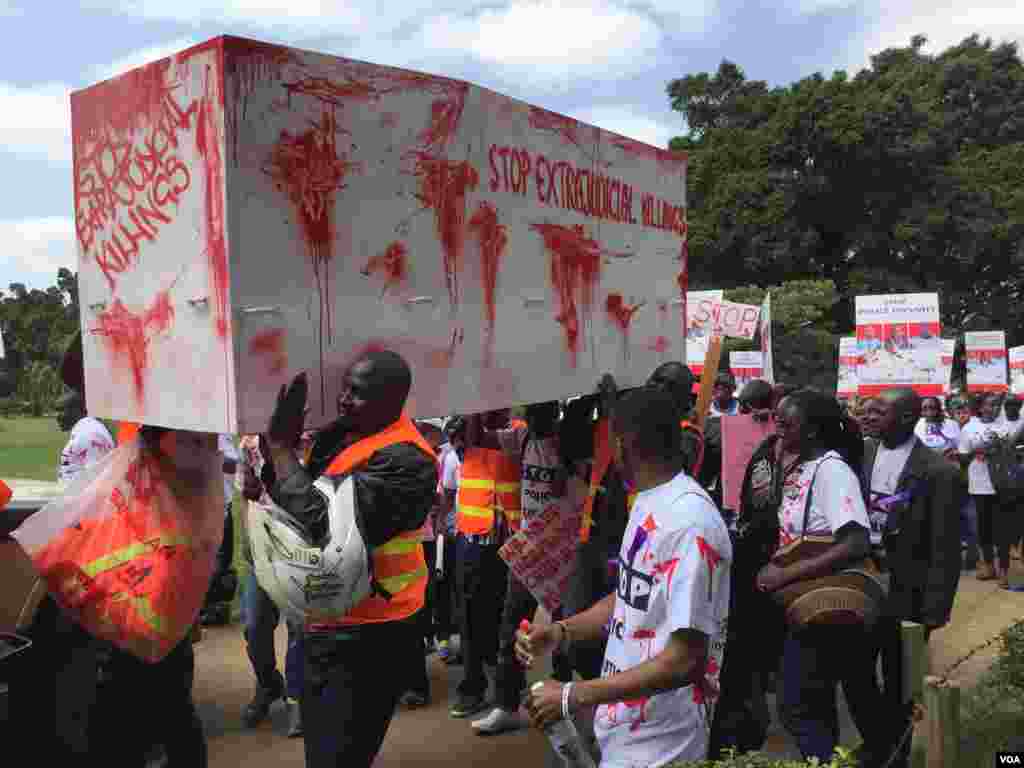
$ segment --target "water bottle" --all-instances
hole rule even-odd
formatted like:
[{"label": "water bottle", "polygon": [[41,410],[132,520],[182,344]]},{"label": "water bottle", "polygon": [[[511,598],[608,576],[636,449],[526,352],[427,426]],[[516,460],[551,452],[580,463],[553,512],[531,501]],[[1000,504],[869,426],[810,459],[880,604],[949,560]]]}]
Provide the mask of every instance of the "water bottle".
[{"label": "water bottle", "polygon": [[[563,717],[563,718],[546,726],[544,730],[554,751],[561,759],[566,768],[596,768],[594,760],[580,737],[571,717]],[[530,690],[535,690],[539,687],[543,686],[543,682],[536,682]]]}]

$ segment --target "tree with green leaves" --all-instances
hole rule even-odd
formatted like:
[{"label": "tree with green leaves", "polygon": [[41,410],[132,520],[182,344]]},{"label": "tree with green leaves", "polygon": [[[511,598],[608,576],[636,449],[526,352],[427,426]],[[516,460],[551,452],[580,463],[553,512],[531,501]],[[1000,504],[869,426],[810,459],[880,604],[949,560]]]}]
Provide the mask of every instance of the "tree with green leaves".
[{"label": "tree with green leaves", "polygon": [[925,38],[916,36],[907,47],[886,50],[871,58],[871,67],[856,74],[812,75],[790,85],[775,87],[748,78],[737,64],[724,60],[716,73],[697,73],[669,82],[667,92],[673,107],[685,115],[690,133],[672,140],[671,147],[690,153],[688,185],[691,286],[727,288],[752,284],[771,286],[794,280],[831,280],[837,297],[825,318],[840,334],[853,328],[853,298],[859,294],[922,291],[940,292],[945,329],[958,333],[980,308],[1007,332],[1011,344],[1024,342],[1024,192],[1020,168],[1024,167],[1024,68],[1015,46],[972,37],[934,56],[924,52]]}]

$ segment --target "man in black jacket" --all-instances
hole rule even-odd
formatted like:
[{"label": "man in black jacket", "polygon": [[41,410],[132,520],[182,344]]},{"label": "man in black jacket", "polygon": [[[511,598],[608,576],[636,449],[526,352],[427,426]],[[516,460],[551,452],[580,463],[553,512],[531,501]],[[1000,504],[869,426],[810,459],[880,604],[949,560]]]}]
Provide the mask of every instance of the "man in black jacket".
[{"label": "man in black jacket", "polygon": [[[306,627],[304,680],[302,704],[306,759],[308,768],[369,768],[379,750],[401,694],[422,665],[423,645],[418,613],[423,608],[427,577],[421,546],[415,547],[419,562],[413,570],[381,574],[378,559],[401,549],[402,537],[421,528],[434,502],[437,480],[436,459],[421,446],[422,439],[403,411],[411,384],[411,373],[405,361],[393,352],[372,352],[357,360],[344,375],[337,420],[319,433],[304,468],[295,456],[303,430],[308,386],[302,373],[281,393],[260,451],[271,459],[264,465],[262,480],[274,502],[300,527],[311,542],[323,541],[328,531],[327,500],[313,483],[323,473],[336,480],[353,477],[356,519],[374,562],[377,590],[340,619]],[[345,462],[348,456],[367,454],[355,462]]]},{"label": "man in black jacket", "polygon": [[[885,698],[893,711],[893,748],[910,723],[910,712],[901,700],[902,661],[900,621],[911,621],[925,625],[927,636],[949,622],[961,570],[960,511],[966,499],[966,486],[956,465],[926,447],[913,433],[921,414],[921,397],[908,388],[886,391],[870,402],[865,412],[866,444],[862,481],[874,527],[880,529],[890,577],[890,591],[884,615],[875,629],[882,659]],[[893,766],[905,765],[909,754],[909,738]],[[877,756],[883,762],[888,755]]]}]

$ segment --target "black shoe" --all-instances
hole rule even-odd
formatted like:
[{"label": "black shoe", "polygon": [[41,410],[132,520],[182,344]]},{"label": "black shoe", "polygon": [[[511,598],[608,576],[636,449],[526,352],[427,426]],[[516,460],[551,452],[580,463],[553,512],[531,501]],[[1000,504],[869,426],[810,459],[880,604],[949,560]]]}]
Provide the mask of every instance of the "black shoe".
[{"label": "black shoe", "polygon": [[429,695],[424,695],[418,692],[409,691],[402,695],[400,702],[405,706],[411,709],[427,707],[430,703],[430,699]]},{"label": "black shoe", "polygon": [[288,738],[297,738],[303,736],[304,732],[301,714],[301,708],[299,702],[295,701],[291,701],[288,705],[289,713],[289,726],[287,734]]},{"label": "black shoe", "polygon": [[251,702],[244,708],[242,717],[244,725],[249,728],[257,727],[268,716],[271,705],[276,701],[283,698],[283,685],[281,689],[269,689],[258,686]]},{"label": "black shoe", "polygon": [[467,696],[459,693],[455,705],[450,708],[450,717],[458,719],[466,718],[487,708],[487,706],[484,696]]},{"label": "black shoe", "polygon": [[452,654],[445,658],[444,659],[444,663],[448,666],[460,666],[464,664],[464,659],[461,653],[457,654]]}]

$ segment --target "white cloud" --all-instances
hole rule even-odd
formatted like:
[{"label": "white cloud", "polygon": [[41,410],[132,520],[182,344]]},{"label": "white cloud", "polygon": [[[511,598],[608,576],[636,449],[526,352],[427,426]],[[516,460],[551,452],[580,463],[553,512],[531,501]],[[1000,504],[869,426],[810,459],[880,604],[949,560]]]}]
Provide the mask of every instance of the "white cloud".
[{"label": "white cloud", "polygon": [[847,65],[858,69],[869,65],[870,56],[887,48],[907,46],[914,35],[923,34],[928,38],[927,52],[937,53],[976,33],[982,38],[991,37],[994,42],[1014,41],[1024,46],[1024,13],[1019,0],[983,0],[967,5],[951,0],[904,0],[898,14],[887,12],[885,8],[877,7],[864,35],[851,46],[847,53]]},{"label": "white cloud", "polygon": [[474,16],[442,15],[428,19],[413,42],[425,51],[464,52],[486,64],[500,65],[529,80],[547,80],[567,77],[574,73],[582,76],[614,72],[617,77],[650,65],[649,57],[660,44],[662,33],[658,26],[646,16],[604,3],[579,0],[533,0],[512,4],[500,10],[486,10]]},{"label": "white cloud", "polygon": [[131,52],[125,56],[94,68],[91,72],[89,79],[90,83],[109,79],[146,64],[166,58],[201,42],[200,38],[195,36],[188,36],[163,44],[153,46]]},{"label": "white cloud", "polygon": [[46,157],[50,164],[65,167],[70,166],[71,159],[70,138],[70,116],[69,87],[65,84],[52,82],[23,87],[0,82],[0,113],[6,117],[0,123],[0,147],[11,153],[29,153]]},{"label": "white cloud", "polygon": [[661,121],[645,116],[641,111],[615,106],[597,106],[595,107],[570,111],[569,116],[582,121],[619,134],[629,138],[662,148],[666,148],[669,140],[684,133],[681,117],[675,125],[670,120]]},{"label": "white cloud", "polygon": [[3,259],[7,272],[15,274],[27,273],[55,275],[60,266],[76,270],[77,258],[73,220],[69,217],[54,216],[13,220],[0,220],[0,242],[3,248]]}]

